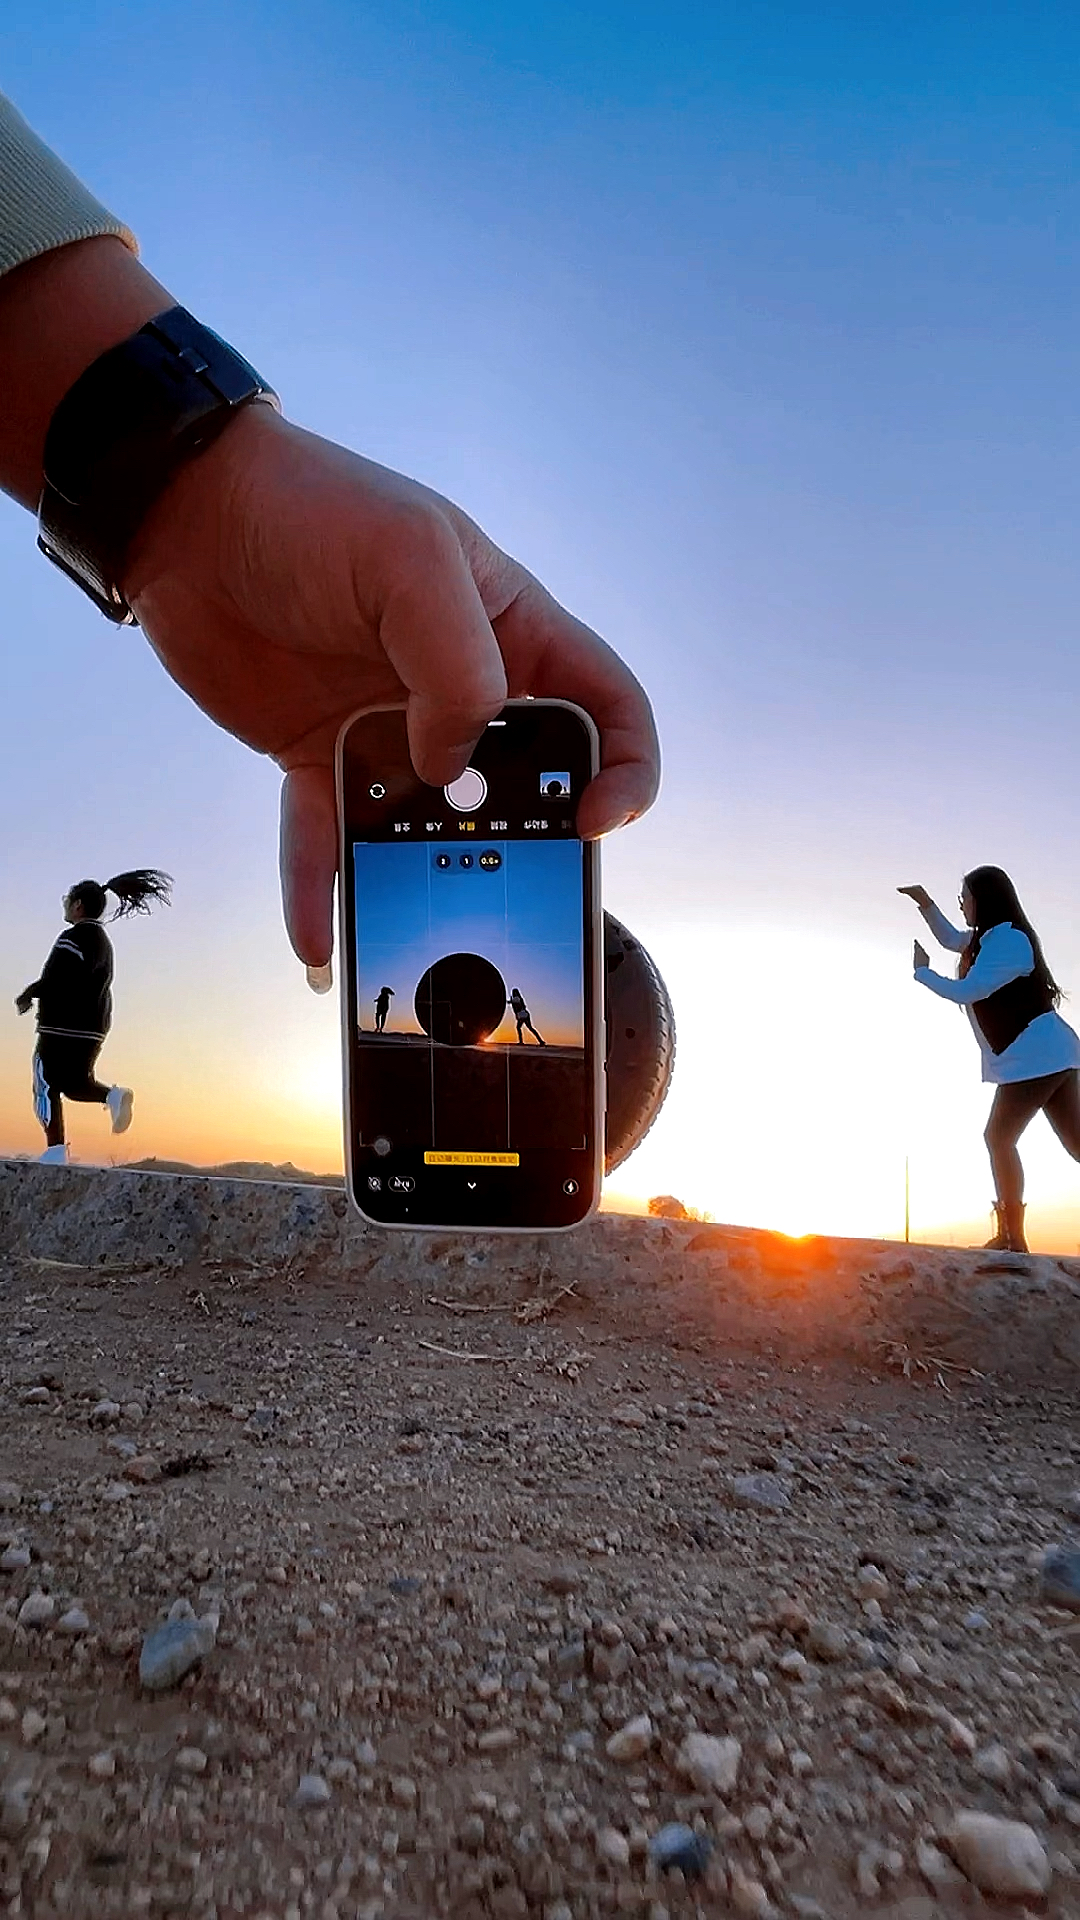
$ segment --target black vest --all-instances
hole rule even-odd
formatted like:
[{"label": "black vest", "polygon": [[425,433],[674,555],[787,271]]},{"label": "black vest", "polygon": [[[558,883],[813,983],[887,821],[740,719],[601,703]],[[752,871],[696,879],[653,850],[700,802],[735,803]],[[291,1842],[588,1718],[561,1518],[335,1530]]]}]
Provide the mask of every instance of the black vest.
[{"label": "black vest", "polygon": [[[1049,988],[1033,967],[1031,972],[1016,979],[984,999],[973,1004],[972,1013],[992,1052],[996,1055],[1003,1053],[1034,1020],[1052,1009],[1054,1004]],[[973,964],[981,943],[981,936],[974,941],[971,956]]]}]

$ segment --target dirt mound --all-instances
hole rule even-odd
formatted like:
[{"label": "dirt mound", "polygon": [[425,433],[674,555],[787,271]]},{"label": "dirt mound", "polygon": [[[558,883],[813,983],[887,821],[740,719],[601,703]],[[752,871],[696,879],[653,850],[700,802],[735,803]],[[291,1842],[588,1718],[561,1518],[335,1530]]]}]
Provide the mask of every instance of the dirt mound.
[{"label": "dirt mound", "polygon": [[[988,1910],[948,1851],[964,1809],[1020,1824],[1025,1883],[1050,1889],[1006,1910],[1080,1917],[1080,1787],[1074,1615],[1041,1604],[1039,1557],[1080,1532],[1080,1419],[1068,1354],[1077,1278],[1058,1263],[772,1236],[614,1217],[555,1242],[378,1233],[348,1214],[341,1192],[260,1182],[22,1167],[0,1173],[0,1884],[8,1910],[43,1920],[531,1920],[757,1915],[763,1920],[934,1920]],[[139,1680],[143,1639],[169,1613],[193,1664],[162,1692]],[[689,1877],[656,1854],[672,1822],[690,1828]]]}]

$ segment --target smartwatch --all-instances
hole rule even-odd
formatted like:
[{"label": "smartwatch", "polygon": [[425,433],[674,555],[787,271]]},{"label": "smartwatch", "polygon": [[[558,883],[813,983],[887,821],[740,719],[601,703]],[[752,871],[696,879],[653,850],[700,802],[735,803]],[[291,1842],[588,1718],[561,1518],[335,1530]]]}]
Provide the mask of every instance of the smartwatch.
[{"label": "smartwatch", "polygon": [[159,314],[129,338],[94,361],[67,392],[51,419],[44,450],[44,483],[39,508],[38,546],[117,625],[134,625],[136,619],[117,583],[128,547],[144,516],[181,465],[215,440],[239,410],[257,400],[280,410],[279,397],[244,358],[180,306]]}]

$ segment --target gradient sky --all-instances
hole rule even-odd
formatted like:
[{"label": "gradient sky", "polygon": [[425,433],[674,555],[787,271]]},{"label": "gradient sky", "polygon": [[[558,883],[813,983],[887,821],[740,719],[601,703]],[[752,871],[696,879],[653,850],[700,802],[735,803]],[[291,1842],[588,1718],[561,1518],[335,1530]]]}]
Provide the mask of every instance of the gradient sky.
[{"label": "gradient sky", "polygon": [[[515,986],[523,993],[536,1027],[549,1044],[583,1046],[581,842],[478,841],[464,856],[459,842],[363,843],[356,844],[357,956],[361,1026],[374,1026],[374,1000],[384,983],[395,991],[385,1030],[419,1034],[414,1002],[419,979],[434,962],[450,953],[477,952],[498,968],[509,993]],[[490,1039],[517,1043],[517,1024],[510,1007]],[[502,865],[492,872],[479,867],[479,856],[491,848],[502,856]],[[447,870],[435,865],[440,855],[453,861]]]},{"label": "gradient sky", "polygon": [[[1080,15],[1059,5],[534,4],[179,4],[8,0],[0,29],[0,85],[140,237],[147,265],[275,381],[295,418],[447,490],[625,653],[653,693],[666,747],[666,786],[655,812],[606,851],[605,898],[651,947],[676,997],[681,1063],[664,1119],[614,1184],[631,1196],[669,1190],[727,1220],[867,1233],[899,1230],[908,1154],[915,1231],[974,1232],[990,1202],[976,1049],[962,1015],[910,984],[910,940],[921,924],[893,887],[920,880],[949,908],[962,870],[987,860],[1007,866],[1080,1012],[1077,580],[1077,67]],[[177,875],[172,915],[120,929],[116,1025],[106,1062],[139,1090],[131,1153],[247,1154],[333,1165],[340,1155],[336,1007],[308,996],[281,929],[274,871],[276,772],[214,732],[166,680],[137,633],[116,633],[35,553],[29,521],[0,508],[6,678],[0,738],[4,979],[12,994],[39,970],[72,878],[152,862]],[[1035,1223],[1072,1252],[1080,1241],[1080,1173],[1037,1121],[1026,1150]],[[0,1020],[0,1141],[30,1149],[26,1022]],[[86,1158],[113,1150],[100,1115],[80,1114],[73,1136]]]}]

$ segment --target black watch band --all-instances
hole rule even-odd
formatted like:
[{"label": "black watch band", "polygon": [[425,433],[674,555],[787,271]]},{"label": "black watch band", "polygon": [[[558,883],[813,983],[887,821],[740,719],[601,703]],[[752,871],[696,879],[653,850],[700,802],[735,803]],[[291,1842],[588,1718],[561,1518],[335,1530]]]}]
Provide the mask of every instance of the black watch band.
[{"label": "black watch band", "polygon": [[98,357],[71,387],[55,411],[46,438],[38,540],[39,548],[78,585],[115,624],[135,624],[134,616],[117,583],[127,548],[143,517],[181,464],[214,440],[239,409],[258,399],[279,408],[278,398],[245,359],[179,305],[156,316],[129,339]]}]

